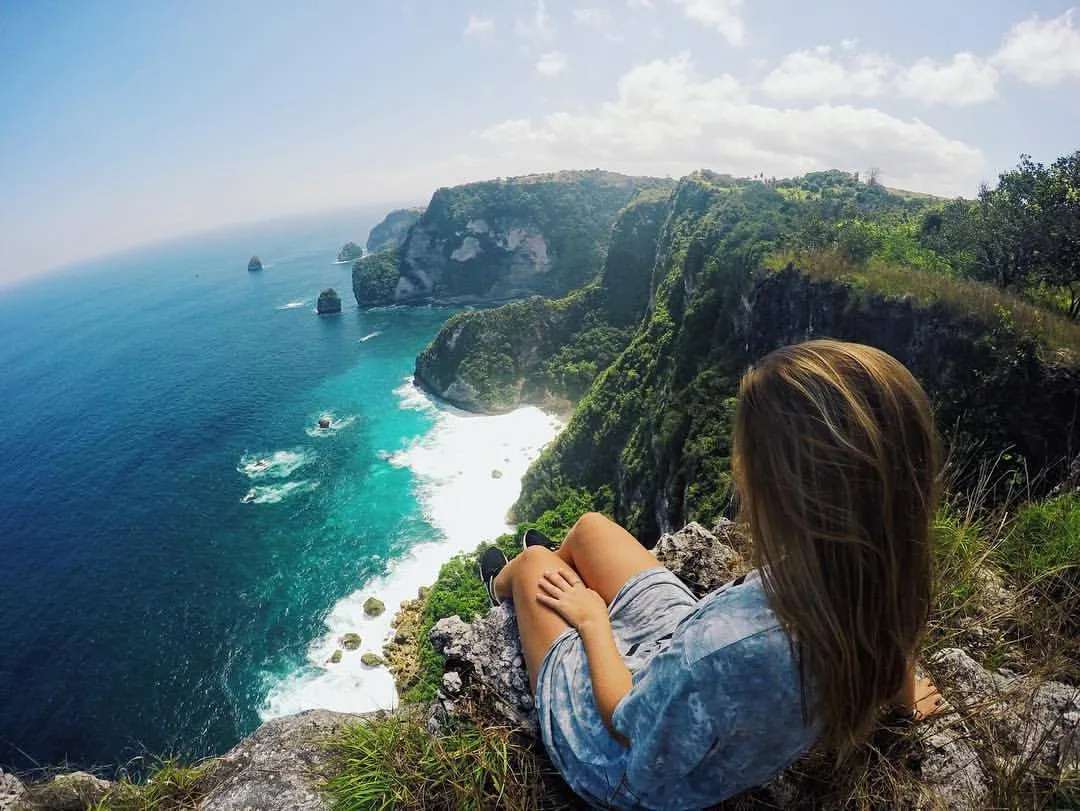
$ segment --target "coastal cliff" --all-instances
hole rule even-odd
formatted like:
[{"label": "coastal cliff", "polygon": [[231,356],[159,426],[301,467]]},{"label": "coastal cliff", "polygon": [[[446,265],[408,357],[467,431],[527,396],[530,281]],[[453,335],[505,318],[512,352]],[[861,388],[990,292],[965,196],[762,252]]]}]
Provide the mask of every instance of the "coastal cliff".
[{"label": "coastal cliff", "polygon": [[400,247],[389,245],[355,263],[352,281],[358,304],[365,307],[392,304],[448,303],[471,304],[502,302],[535,294],[551,297],[563,295],[586,284],[599,270],[615,216],[640,190],[666,187],[671,182],[652,178],[635,178],[597,170],[518,177],[437,190],[418,221],[410,227]]},{"label": "coastal cliff", "polygon": [[420,219],[424,212],[424,207],[415,207],[394,210],[387,214],[382,221],[372,228],[366,242],[366,249],[368,253],[376,253],[387,248],[398,249],[405,240],[411,227]]},{"label": "coastal cliff", "polygon": [[551,300],[537,296],[490,310],[462,312],[449,319],[431,343],[416,359],[415,378],[416,382],[442,399],[474,412],[495,413],[508,411],[529,402],[565,410],[578,401],[596,378],[622,352],[649,303],[655,241],[666,214],[668,193],[662,189],[640,195],[618,215],[599,277],[585,287],[561,299]]}]

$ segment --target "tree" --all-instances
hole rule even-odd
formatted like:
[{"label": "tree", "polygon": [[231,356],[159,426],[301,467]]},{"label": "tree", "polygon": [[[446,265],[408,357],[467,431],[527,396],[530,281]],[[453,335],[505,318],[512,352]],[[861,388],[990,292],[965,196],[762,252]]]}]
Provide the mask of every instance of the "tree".
[{"label": "tree", "polygon": [[1074,318],[1080,316],[1080,151],[1060,158],[1049,167],[1033,161],[1030,156],[1022,155],[1017,168],[1000,174],[997,188],[982,187],[979,196],[979,223],[975,267],[976,275],[1004,287],[1022,291],[1038,285],[1045,285],[1066,292],[1069,297],[1068,314]]}]

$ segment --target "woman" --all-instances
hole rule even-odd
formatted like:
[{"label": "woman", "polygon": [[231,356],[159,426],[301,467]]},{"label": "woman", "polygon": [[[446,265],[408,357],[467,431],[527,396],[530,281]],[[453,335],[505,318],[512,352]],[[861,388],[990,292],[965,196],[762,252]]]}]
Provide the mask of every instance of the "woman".
[{"label": "woman", "polygon": [[[524,552],[507,565],[498,550],[487,550],[481,565],[493,597],[513,600],[544,742],[552,760],[574,791],[595,805],[618,808],[701,808],[766,781],[816,743],[841,756],[868,736],[886,706],[916,710],[915,656],[925,627],[931,598],[930,522],[938,499],[939,451],[928,397],[910,373],[892,357],[869,346],[820,340],[780,349],[763,358],[741,381],[734,428],[734,477],[742,515],[754,539],[757,569],[698,600],[627,532],[596,513],[582,516],[556,551],[534,534]],[[917,707],[928,711],[937,700],[929,695]]]}]

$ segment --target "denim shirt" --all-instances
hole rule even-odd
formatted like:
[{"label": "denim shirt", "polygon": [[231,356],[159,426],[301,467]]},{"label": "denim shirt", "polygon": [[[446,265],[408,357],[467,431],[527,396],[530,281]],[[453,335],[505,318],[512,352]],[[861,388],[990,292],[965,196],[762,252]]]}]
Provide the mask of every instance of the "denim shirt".
[{"label": "denim shirt", "polygon": [[[651,617],[676,614],[666,631],[648,645],[648,657],[640,658],[641,648],[624,658],[633,673],[632,687],[614,709],[613,726],[631,742],[628,749],[617,743],[604,726],[594,701],[587,661],[580,638],[572,629],[553,645],[538,680],[537,705],[542,733],[552,759],[574,791],[596,806],[610,808],[701,809],[770,779],[810,748],[818,736],[817,726],[805,721],[799,667],[787,634],[770,608],[758,572],[750,573],[696,601],[689,595],[681,610],[675,589],[647,588],[658,572],[630,586],[638,594],[620,609],[612,602],[613,631],[621,648],[628,631],[621,624],[639,626],[642,608]],[[671,593],[671,606],[660,604]],[[638,622],[626,615],[638,613]]]}]

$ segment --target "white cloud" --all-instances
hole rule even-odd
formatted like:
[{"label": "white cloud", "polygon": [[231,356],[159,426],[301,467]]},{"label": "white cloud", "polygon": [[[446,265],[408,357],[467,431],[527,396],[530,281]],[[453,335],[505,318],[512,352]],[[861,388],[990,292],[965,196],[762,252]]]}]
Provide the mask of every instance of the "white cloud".
[{"label": "white cloud", "polygon": [[507,120],[482,132],[481,137],[506,150],[505,161],[535,168],[578,165],[677,175],[702,166],[743,175],[765,170],[766,174],[787,175],[825,168],[882,167],[894,184],[947,194],[972,193],[983,168],[983,156],[977,148],[947,137],[918,119],[902,119],[874,108],[822,104],[809,109],[778,108],[751,102],[737,80],[726,73],[711,78],[698,76],[688,55],[650,62],[633,68],[620,79],[615,98],[588,112],[556,112],[537,119],[525,118]]},{"label": "white cloud", "polygon": [[471,15],[463,32],[463,36],[489,36],[493,34],[495,25],[493,20],[489,18],[483,18],[474,14]]},{"label": "white cloud", "polygon": [[555,29],[547,9],[545,0],[537,0],[533,13],[529,18],[515,20],[514,34],[523,39],[533,42],[541,42],[549,40],[554,35]]},{"label": "white cloud", "polygon": [[946,104],[964,106],[981,103],[994,99],[997,95],[998,71],[985,60],[973,54],[964,52],[954,55],[951,62],[943,64],[929,58],[922,58],[896,76],[895,84],[901,94],[932,104]]},{"label": "white cloud", "polygon": [[1080,31],[1075,27],[1073,16],[1076,9],[1071,9],[1051,20],[1042,20],[1036,15],[1014,26],[1005,36],[1001,46],[992,59],[1003,70],[1028,83],[1043,85],[1052,85],[1070,79],[1080,79]]},{"label": "white cloud", "polygon": [[676,5],[680,6],[687,17],[716,30],[733,45],[742,45],[745,35],[745,26],[738,12],[744,0],[670,0]]},{"label": "white cloud", "polygon": [[652,0],[626,0],[627,7],[632,8],[653,8]]},{"label": "white cloud", "polygon": [[557,51],[553,51],[541,55],[535,65],[536,71],[542,75],[550,77],[556,76],[565,70],[568,60],[566,54]]},{"label": "white cloud", "polygon": [[870,53],[857,56],[851,68],[832,58],[832,49],[828,46],[819,46],[812,50],[800,50],[786,56],[778,67],[769,73],[762,82],[762,89],[770,96],[780,99],[826,101],[838,97],[873,97],[882,94],[887,87],[889,75],[893,68],[889,60],[879,55]]},{"label": "white cloud", "polygon": [[605,9],[592,7],[574,9],[573,14],[575,21],[584,25],[602,26],[610,22],[610,13]]},{"label": "white cloud", "polygon": [[854,50],[857,46],[858,42],[858,38],[846,38],[842,39],[840,45],[843,50],[848,51]]}]

